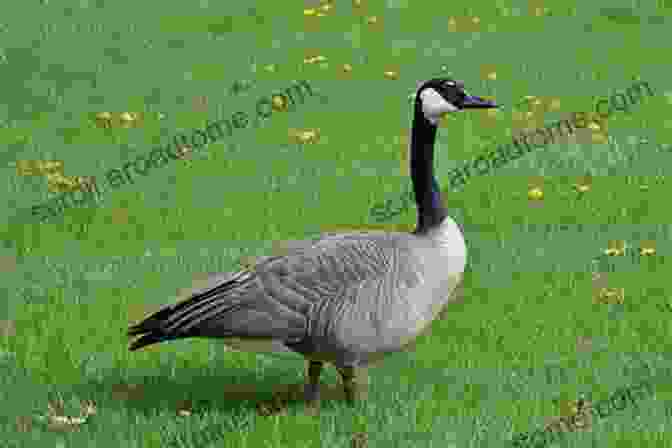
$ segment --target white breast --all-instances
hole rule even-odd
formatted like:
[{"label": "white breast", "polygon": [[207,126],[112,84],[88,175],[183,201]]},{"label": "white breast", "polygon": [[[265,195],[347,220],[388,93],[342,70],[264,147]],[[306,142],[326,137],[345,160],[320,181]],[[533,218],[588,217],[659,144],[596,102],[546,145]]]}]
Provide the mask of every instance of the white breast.
[{"label": "white breast", "polygon": [[446,217],[440,226],[429,231],[427,237],[431,239],[440,246],[442,254],[446,259],[447,263],[449,264],[448,269],[450,274],[462,274],[466,265],[466,254],[467,250],[465,241],[462,233],[456,222],[451,217]]}]

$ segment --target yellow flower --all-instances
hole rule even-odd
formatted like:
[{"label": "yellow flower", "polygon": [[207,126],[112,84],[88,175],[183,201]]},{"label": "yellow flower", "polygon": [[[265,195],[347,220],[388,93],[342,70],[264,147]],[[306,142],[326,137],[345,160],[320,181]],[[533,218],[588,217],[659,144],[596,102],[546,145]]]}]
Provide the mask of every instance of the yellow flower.
[{"label": "yellow flower", "polygon": [[609,242],[608,248],[604,250],[604,254],[608,256],[623,256],[625,252],[625,241],[618,241],[614,240]]},{"label": "yellow flower", "polygon": [[604,254],[608,256],[623,256],[625,251],[621,248],[608,248],[604,250]]},{"label": "yellow flower", "polygon": [[290,135],[294,137],[299,143],[304,144],[315,143],[319,138],[319,129],[309,129],[307,130],[294,130],[290,131]]},{"label": "yellow flower", "polygon": [[449,30],[454,31],[458,30],[457,29],[457,23],[454,17],[450,17],[448,21]]},{"label": "yellow flower", "polygon": [[655,248],[651,247],[643,247],[641,248],[640,249],[640,255],[643,256],[650,256],[655,255],[656,251]]},{"label": "yellow flower", "polygon": [[534,200],[539,200],[543,199],[544,194],[541,188],[536,187],[531,189],[528,192],[528,198]]},{"label": "yellow flower", "polygon": [[617,289],[615,288],[602,288],[599,293],[598,300],[600,303],[604,303],[606,304],[611,303],[615,303],[622,304],[624,301],[624,288]]},{"label": "yellow flower", "polygon": [[283,96],[281,95],[273,95],[271,99],[272,106],[273,110],[278,111],[283,111],[287,109],[287,102]]},{"label": "yellow flower", "polygon": [[132,125],[137,119],[137,114],[130,112],[122,112],[119,117],[121,122],[122,126],[127,127]]},{"label": "yellow flower", "polygon": [[111,127],[112,115],[110,112],[101,112],[97,113],[95,118],[96,120],[96,124],[100,127],[110,128]]}]

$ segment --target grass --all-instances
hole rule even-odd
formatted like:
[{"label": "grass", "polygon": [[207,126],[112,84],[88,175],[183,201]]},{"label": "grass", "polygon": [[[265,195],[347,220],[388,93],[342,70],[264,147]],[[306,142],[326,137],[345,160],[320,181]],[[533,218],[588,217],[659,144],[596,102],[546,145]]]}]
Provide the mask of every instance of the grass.
[{"label": "grass", "polygon": [[[142,7],[125,0],[85,9],[75,2],[31,3],[5,11],[2,126],[0,130],[3,214],[0,277],[3,285],[0,312],[0,446],[190,447],[505,446],[515,433],[531,432],[562,412],[563,404],[585,393],[595,402],[644,376],[670,377],[669,322],[660,305],[667,302],[670,288],[665,265],[622,262],[596,279],[592,262],[613,240],[654,243],[660,258],[670,251],[667,170],[672,153],[656,149],[671,139],[669,71],[662,56],[670,51],[661,20],[670,22],[669,2],[575,4],[533,1],[497,8],[485,1],[466,8],[432,10],[403,1],[371,1],[358,8],[339,2],[327,17],[303,17],[304,3],[291,0],[278,7],[258,1],[254,13],[245,8],[170,2]],[[319,417],[307,415],[301,402],[291,402],[282,414],[266,417],[257,414],[255,404],[303,381],[304,364],[299,356],[276,357],[231,351],[216,341],[190,340],[161,345],[129,354],[124,329],[153,309],[170,302],[201,273],[234,270],[240,257],[267,253],[276,241],[304,238],[323,230],[376,226],[368,214],[372,204],[399,196],[407,187],[403,164],[410,109],[407,96],[421,79],[453,70],[475,94],[491,95],[506,106],[529,94],[560,99],[559,115],[592,110],[593,99],[629,85],[635,75],[649,82],[657,93],[628,114],[614,114],[608,126],[612,144],[595,144],[580,138],[549,146],[488,175],[472,178],[463,191],[446,194],[452,216],[463,225],[470,252],[462,302],[454,305],[410,353],[397,354],[370,370],[369,399],[351,410],[341,401],[336,372],[328,368],[322,381],[331,386]],[[16,176],[16,160],[64,160],[67,175],[97,175],[179,132],[251,107],[258,97],[295,79],[306,79],[329,98],[327,105],[310,98],[293,113],[275,114],[263,129],[234,133],[234,140],[217,142],[190,164],[176,163],[109,194],[101,207],[69,211],[57,223],[26,224],[19,212],[49,198],[45,178]],[[668,383],[657,381],[654,397],[598,423],[591,431],[567,434],[567,446],[669,446]],[[494,118],[478,111],[447,121],[439,131],[437,170],[441,186],[449,185],[448,171],[479,153],[487,140],[505,141],[521,127],[535,127],[507,108]],[[136,129],[101,130],[88,125],[90,114],[103,111],[163,112],[167,118]],[[62,401],[64,414],[76,416],[87,399],[95,401],[97,412],[80,425],[51,427],[33,417],[47,413],[49,403]],[[288,139],[290,129],[320,129],[320,142],[297,146]],[[602,287],[625,289],[624,304],[597,304],[594,297]],[[410,229],[415,217],[411,209],[384,225]],[[589,173],[592,189],[579,198],[571,186]],[[254,81],[251,89],[231,96],[230,87],[240,78]],[[302,65],[304,56],[326,55],[327,65]],[[543,188],[544,200],[530,202],[526,193],[531,186]],[[208,96],[207,111],[193,103],[200,96]],[[398,71],[399,80],[386,79],[383,72]]]}]

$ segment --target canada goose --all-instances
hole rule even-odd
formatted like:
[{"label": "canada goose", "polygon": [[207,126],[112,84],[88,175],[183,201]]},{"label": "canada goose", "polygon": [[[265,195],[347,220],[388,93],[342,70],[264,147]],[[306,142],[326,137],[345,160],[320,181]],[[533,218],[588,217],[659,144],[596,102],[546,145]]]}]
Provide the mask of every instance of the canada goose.
[{"label": "canada goose", "polygon": [[293,242],[285,254],[258,259],[253,266],[235,272],[213,275],[204,287],[194,290],[189,298],[160,310],[128,329],[129,336],[142,335],[129,346],[132,351],[151,344],[189,337],[231,338],[279,341],[289,350],[303,355],[308,360],[308,376],[305,388],[306,401],[316,405],[319,397],[319,379],[324,362],[333,363],[341,375],[347,402],[353,403],[357,395],[355,370],[391,353],[401,351],[415,340],[452,298],[452,294],[462,278],[466,262],[466,245],[459,227],[447,214],[433,169],[434,149],[438,121],[442,115],[466,109],[499,107],[492,102],[466,93],[462,82],[447,78],[435,78],[421,84],[416,91],[410,149],[410,171],[418,211],[417,226],[413,233],[372,231],[321,235],[313,239]]}]

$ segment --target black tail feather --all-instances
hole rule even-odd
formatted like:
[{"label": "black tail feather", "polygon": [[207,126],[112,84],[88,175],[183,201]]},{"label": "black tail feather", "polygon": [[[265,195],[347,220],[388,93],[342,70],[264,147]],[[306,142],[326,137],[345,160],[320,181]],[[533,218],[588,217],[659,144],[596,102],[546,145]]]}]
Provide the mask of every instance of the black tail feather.
[{"label": "black tail feather", "polygon": [[[305,335],[306,317],[271,298],[265,299],[255,283],[247,283],[253,278],[252,274],[243,272],[224,276],[224,280],[220,283],[211,282],[212,287],[195,291],[188,299],[157,311],[138,323],[129,327],[126,334],[140,337],[129,345],[129,351],[134,351],[148,345],[178,339],[194,337],[224,338],[229,337],[258,337],[282,340],[292,340]],[[247,293],[252,300],[244,301]]]},{"label": "black tail feather", "polygon": [[157,343],[164,342],[170,340],[177,339],[177,337],[163,334],[156,332],[152,332],[144,335],[130,344],[129,351],[135,351],[143,347]]},{"label": "black tail feather", "polygon": [[[164,316],[151,315],[144,320],[137,324],[130,326],[127,333],[128,336],[133,336],[142,334],[154,331],[159,331],[161,327],[161,322],[165,319],[161,318]],[[167,310],[162,310],[158,313],[160,313]]]},{"label": "black tail feather", "polygon": [[173,315],[193,305],[203,301],[216,295],[225,293],[234,287],[235,282],[228,280],[212,288],[194,294],[188,299],[162,309],[149,316],[139,323],[129,327],[127,335],[132,336],[159,330],[161,329],[163,323]]},{"label": "black tail feather", "polygon": [[141,334],[161,329],[163,322],[176,312],[180,308],[184,306],[183,303],[179,303],[161,309],[147,317],[145,319],[138,323],[129,327],[127,335],[131,336]]},{"label": "black tail feather", "polygon": [[130,326],[127,332],[127,336],[138,336],[142,335],[140,339],[135,340],[129,347],[129,351],[134,351],[145,346],[170,340],[176,339],[180,336],[166,334],[161,327],[163,323],[173,312],[173,307],[170,306],[156,312],[137,324]]},{"label": "black tail feather", "polygon": [[128,336],[137,336],[142,335],[142,337],[134,341],[129,347],[129,351],[134,351],[145,346],[166,341],[187,337],[190,336],[185,334],[169,334],[164,331],[164,324],[170,317],[186,308],[198,303],[215,295],[223,293],[235,286],[233,281],[227,280],[222,283],[204,291],[194,294],[188,299],[181,302],[164,308],[147,317],[142,321],[129,327],[127,333]]}]

